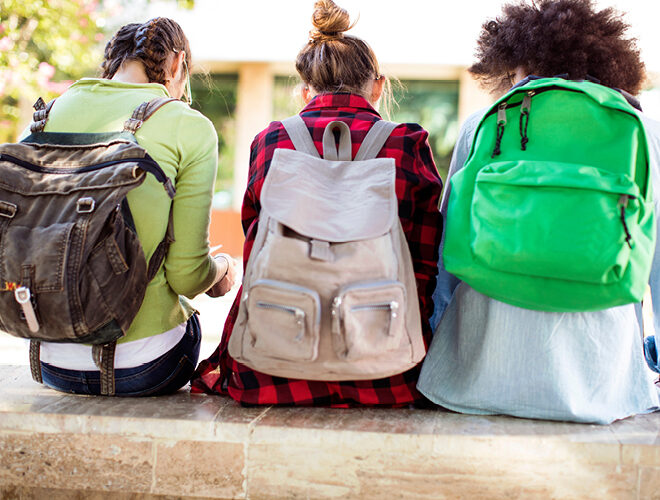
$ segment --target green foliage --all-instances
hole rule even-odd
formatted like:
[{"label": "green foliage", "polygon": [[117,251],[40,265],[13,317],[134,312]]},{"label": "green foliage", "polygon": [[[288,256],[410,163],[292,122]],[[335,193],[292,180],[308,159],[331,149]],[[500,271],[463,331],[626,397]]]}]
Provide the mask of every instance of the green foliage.
[{"label": "green foliage", "polygon": [[429,143],[431,147],[436,165],[443,179],[446,177],[451,157],[452,150],[457,137],[458,127],[458,82],[451,81],[415,80],[407,80],[402,82],[403,88],[395,90],[395,98],[399,105],[392,112],[392,121],[419,123],[429,132]]},{"label": "green foliage", "polygon": [[98,0],[0,0],[0,142],[14,140],[18,132],[19,121],[40,94],[46,100],[58,95],[74,80],[94,72],[101,58],[101,48],[99,43],[104,37],[102,30],[101,9]]}]

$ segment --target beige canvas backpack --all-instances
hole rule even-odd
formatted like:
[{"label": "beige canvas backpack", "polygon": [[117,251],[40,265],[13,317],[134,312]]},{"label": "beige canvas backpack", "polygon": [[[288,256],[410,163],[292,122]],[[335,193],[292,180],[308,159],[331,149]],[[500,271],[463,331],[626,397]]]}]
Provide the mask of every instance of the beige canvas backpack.
[{"label": "beige canvas backpack", "polygon": [[314,380],[365,380],[382,378],[404,372],[420,362],[425,353],[416,285],[410,253],[398,216],[398,203],[395,191],[395,160],[390,158],[375,158],[397,124],[380,120],[373,125],[352,162],[350,129],[344,122],[334,121],[327,125],[323,137],[324,158],[320,157],[301,116],[294,116],[282,122],[296,149],[276,149],[261,194],[261,210],[257,235],[246,269],[238,316],[229,343],[229,354],[238,361],[257,371],[281,377]]}]

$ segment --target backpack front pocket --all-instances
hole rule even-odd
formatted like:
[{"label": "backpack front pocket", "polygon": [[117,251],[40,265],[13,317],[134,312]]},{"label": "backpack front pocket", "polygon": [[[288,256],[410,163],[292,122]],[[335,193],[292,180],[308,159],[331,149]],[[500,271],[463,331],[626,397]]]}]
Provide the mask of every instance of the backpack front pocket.
[{"label": "backpack front pocket", "polygon": [[377,357],[385,352],[396,350],[400,346],[405,334],[404,314],[405,310],[405,293],[403,285],[396,281],[379,281],[375,282],[356,284],[343,288],[335,298],[332,305],[333,339],[334,348],[338,358],[346,360],[357,360]]},{"label": "backpack front pocket", "polygon": [[312,361],[317,359],[320,330],[320,297],[315,291],[302,287],[274,280],[263,279],[255,282],[245,299],[247,315],[247,330],[253,348],[270,358],[295,361]]},{"label": "backpack front pocket", "polygon": [[471,214],[471,248],[476,260],[493,269],[528,275],[599,284],[617,283],[625,273],[638,230],[640,203],[640,193],[635,183],[625,175],[616,174],[592,167],[565,163],[534,161],[524,162],[497,162],[482,169],[477,176]]}]

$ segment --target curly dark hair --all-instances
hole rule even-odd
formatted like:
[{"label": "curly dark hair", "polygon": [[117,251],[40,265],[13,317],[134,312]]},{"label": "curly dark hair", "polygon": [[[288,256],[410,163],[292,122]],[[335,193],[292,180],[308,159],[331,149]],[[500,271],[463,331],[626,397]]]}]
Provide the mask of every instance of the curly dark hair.
[{"label": "curly dark hair", "polygon": [[467,69],[486,86],[498,92],[511,86],[510,76],[520,66],[529,74],[547,77],[564,74],[573,79],[585,79],[588,75],[598,79],[604,85],[622,89],[637,95],[647,75],[635,39],[625,37],[629,26],[623,19],[621,14],[612,8],[596,11],[593,0],[532,0],[531,3],[524,1],[506,4],[500,17],[483,23],[476,52],[477,62]]}]

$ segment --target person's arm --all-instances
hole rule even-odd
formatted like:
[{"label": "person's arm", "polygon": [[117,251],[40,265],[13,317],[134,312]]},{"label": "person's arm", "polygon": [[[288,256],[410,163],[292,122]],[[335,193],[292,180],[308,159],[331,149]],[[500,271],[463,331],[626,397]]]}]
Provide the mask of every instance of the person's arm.
[{"label": "person's arm", "polygon": [[[448,201],[450,193],[450,180],[453,175],[463,167],[469,153],[475,129],[483,113],[479,112],[470,116],[463,125],[460,130],[458,139],[453,151],[447,178],[445,182],[445,188],[440,206],[440,211],[442,215],[443,221],[446,221],[447,213]],[[439,256],[437,263],[438,270],[436,287],[433,293],[434,312],[431,318],[431,326],[434,332],[444,312],[449,303],[460,280],[445,270],[442,255],[444,240],[444,226],[443,228],[442,241],[440,245]]]},{"label": "person's arm", "polygon": [[186,108],[178,126],[177,140],[180,162],[176,180],[176,195],[173,201],[173,217],[175,241],[170,246],[165,263],[165,270],[167,281],[175,293],[191,298],[205,291],[215,283],[219,273],[215,261],[209,254],[209,231],[211,205],[217,168],[217,135],[210,121],[195,111]]},{"label": "person's arm", "polygon": [[[650,158],[650,172],[656,217],[657,236],[660,235],[660,193],[660,122],[643,117],[644,124],[647,134]],[[656,337],[660,334],[660,246],[656,241],[656,246],[654,254],[649,282],[653,311],[653,325]]]},{"label": "person's arm", "polygon": [[[438,173],[428,141],[428,132],[417,125],[405,124],[408,129],[405,137],[401,164],[400,175],[397,179],[397,185],[405,185],[405,190],[399,204],[399,213],[410,250],[416,281],[425,336],[430,339],[430,328],[427,320],[433,312],[432,294],[435,287],[435,277],[437,270],[438,249],[442,232],[442,219],[438,209],[442,185],[442,181]],[[406,151],[406,145],[413,140],[414,144],[410,152]]]}]

